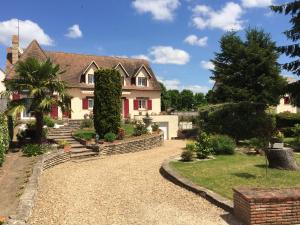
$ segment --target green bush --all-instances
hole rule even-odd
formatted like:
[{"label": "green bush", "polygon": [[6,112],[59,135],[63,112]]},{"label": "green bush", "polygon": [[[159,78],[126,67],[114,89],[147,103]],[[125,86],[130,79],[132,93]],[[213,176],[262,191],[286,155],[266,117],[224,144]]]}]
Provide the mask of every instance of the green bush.
[{"label": "green bush", "polygon": [[86,140],[90,140],[94,138],[95,138],[96,133],[95,132],[94,130],[87,130],[83,129],[81,130],[77,130],[74,134],[74,136],[79,138],[82,139]]},{"label": "green bush", "polygon": [[207,107],[200,109],[200,127],[206,132],[211,133],[224,134],[233,137],[236,141],[241,140],[249,139],[255,137],[265,137],[270,140],[275,131],[275,124],[276,124],[274,116],[267,114],[265,111],[264,105],[245,102],[240,103],[229,103],[223,104]]},{"label": "green bush", "polygon": [[55,123],[53,119],[49,116],[44,116],[43,119],[44,126],[45,125],[48,127],[54,127]]},{"label": "green bush", "polygon": [[140,121],[138,121],[134,126],[134,136],[140,136],[147,133],[148,132],[146,127],[144,123]]},{"label": "green bush", "polygon": [[205,159],[214,152],[213,151],[211,144],[210,136],[204,132],[201,132],[198,138],[196,143],[195,144],[195,148],[196,154],[199,159]]},{"label": "green bush", "polygon": [[255,149],[259,150],[267,148],[269,143],[266,139],[260,138],[251,138],[249,141],[249,147],[255,148]]},{"label": "green bush", "polygon": [[104,137],[105,141],[110,142],[114,142],[115,141],[117,137],[114,133],[110,132],[104,135]]},{"label": "green bush", "polygon": [[182,161],[183,161],[187,162],[192,161],[194,154],[194,152],[189,150],[185,150],[181,153],[181,157]]},{"label": "green bush", "polygon": [[214,135],[212,136],[211,137],[211,143],[214,154],[219,155],[227,155],[234,154],[236,146],[235,141],[230,137],[226,135]]},{"label": "green bush", "polygon": [[187,144],[186,142],[186,146],[185,149],[189,151],[195,151],[195,142],[188,142]]},{"label": "green bush", "polygon": [[0,113],[0,167],[3,163],[5,158],[5,153],[8,151],[9,147],[9,141],[10,143],[8,127],[7,122],[7,117],[3,114]]},{"label": "green bush", "polygon": [[29,145],[25,145],[22,149],[23,154],[28,157],[30,157],[40,155],[46,152],[47,149],[46,146],[42,145],[34,144],[27,144]]},{"label": "green bush", "polygon": [[298,144],[300,141],[300,124],[295,124],[295,125],[292,129],[295,135],[295,140]]},{"label": "green bush", "polygon": [[93,120],[91,119],[83,119],[85,120],[81,121],[80,127],[81,129],[86,128],[93,128],[94,126]]},{"label": "green bush", "polygon": [[296,113],[284,112],[276,115],[276,124],[277,128],[281,128],[294,127],[295,124],[300,124],[300,113]]},{"label": "green bush", "polygon": [[122,90],[121,77],[119,71],[112,69],[101,69],[95,72],[94,104],[93,112],[94,118],[94,125],[96,132],[100,138],[103,138],[105,134],[111,132],[116,134],[118,132],[118,128],[121,127],[121,102]]}]

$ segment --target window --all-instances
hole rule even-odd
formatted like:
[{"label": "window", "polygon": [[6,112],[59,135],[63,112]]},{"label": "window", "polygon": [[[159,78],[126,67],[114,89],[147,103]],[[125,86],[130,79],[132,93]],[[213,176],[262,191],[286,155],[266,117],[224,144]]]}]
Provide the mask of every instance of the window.
[{"label": "window", "polygon": [[94,105],[94,99],[92,98],[88,98],[88,107],[89,109],[93,109]]},{"label": "window", "polygon": [[88,74],[88,84],[94,84],[94,74]]},{"label": "window", "polygon": [[31,118],[32,116],[32,114],[30,110],[31,103],[31,99],[28,98],[24,101],[26,101],[25,108],[22,113],[22,118]]},{"label": "window", "polygon": [[290,104],[290,98],[288,97],[284,97],[284,103],[285,105]]},{"label": "window", "polygon": [[147,100],[145,99],[138,99],[138,108],[141,109],[146,109],[147,107],[147,106],[146,103],[147,105]]},{"label": "window", "polygon": [[143,77],[138,77],[138,86],[147,86],[147,78]]}]

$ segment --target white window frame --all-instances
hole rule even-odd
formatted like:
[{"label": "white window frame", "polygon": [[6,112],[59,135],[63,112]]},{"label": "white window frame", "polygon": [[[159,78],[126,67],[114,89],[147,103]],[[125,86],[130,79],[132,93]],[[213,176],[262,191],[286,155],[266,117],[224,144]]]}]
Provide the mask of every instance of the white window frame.
[{"label": "white window frame", "polygon": [[[137,77],[137,86],[146,87],[147,87],[147,85],[148,81],[146,77]],[[144,80],[145,82],[146,83],[143,82]]]},{"label": "white window frame", "polygon": [[147,108],[147,99],[145,98],[139,98],[138,101],[138,109],[141,110],[146,110]]},{"label": "white window frame", "polygon": [[[94,83],[94,74],[87,74],[87,84],[89,84],[93,85]],[[92,77],[92,81],[91,83],[89,79],[91,75]]]},{"label": "white window frame", "polygon": [[27,106],[26,104],[26,109],[25,110],[23,110],[20,114],[20,118],[26,120],[31,120],[36,118],[32,116],[32,112],[26,112],[30,110],[27,110],[28,107],[29,108],[30,107],[29,103]]},{"label": "white window frame", "polygon": [[[88,98],[88,109],[93,109],[94,105],[94,98]],[[92,102],[93,107],[90,107],[90,103]]]}]

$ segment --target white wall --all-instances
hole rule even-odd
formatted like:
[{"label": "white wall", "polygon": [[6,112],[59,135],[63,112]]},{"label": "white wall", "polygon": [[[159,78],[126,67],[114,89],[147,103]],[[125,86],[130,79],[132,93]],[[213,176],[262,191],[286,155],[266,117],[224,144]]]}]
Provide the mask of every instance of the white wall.
[{"label": "white wall", "polygon": [[298,108],[290,104],[284,104],[284,98],[281,98],[280,101],[279,105],[277,105],[276,109],[276,113],[278,113],[287,112],[287,111],[292,113],[296,113],[298,112]]},{"label": "white wall", "polygon": [[0,69],[0,92],[1,92],[6,90],[5,86],[3,82],[5,78],[5,76],[4,72]]}]

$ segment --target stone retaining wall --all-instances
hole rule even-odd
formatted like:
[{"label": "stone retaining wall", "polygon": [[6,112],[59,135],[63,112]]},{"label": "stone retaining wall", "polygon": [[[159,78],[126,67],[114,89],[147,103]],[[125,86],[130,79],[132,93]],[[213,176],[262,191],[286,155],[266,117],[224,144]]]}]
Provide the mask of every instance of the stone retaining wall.
[{"label": "stone retaining wall", "polygon": [[106,155],[121,154],[125,153],[136,152],[151,149],[157,147],[162,146],[164,139],[163,133],[161,132],[159,133],[140,137],[140,138],[129,140],[125,140],[120,142],[112,143],[107,143],[99,145],[99,155]]},{"label": "stone retaining wall", "polygon": [[62,150],[58,150],[57,152],[44,156],[43,166],[43,170],[45,170],[52,167],[68,161],[71,159],[71,155],[70,152],[64,152],[63,148]]},{"label": "stone retaining wall", "polygon": [[237,217],[247,225],[257,225],[261,224],[268,225],[285,225],[300,224],[300,188],[273,189],[243,188],[234,189],[234,213],[236,217]]}]

